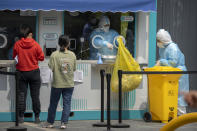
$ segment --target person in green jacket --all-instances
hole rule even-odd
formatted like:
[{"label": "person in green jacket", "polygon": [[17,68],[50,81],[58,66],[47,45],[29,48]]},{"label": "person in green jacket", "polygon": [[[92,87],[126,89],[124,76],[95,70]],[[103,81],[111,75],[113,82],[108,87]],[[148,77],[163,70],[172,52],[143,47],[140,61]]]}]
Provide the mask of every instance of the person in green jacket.
[{"label": "person in green jacket", "polygon": [[62,95],[63,103],[63,108],[61,120],[61,124],[60,128],[64,128],[63,129],[67,127],[68,120],[70,112],[71,104],[71,100],[74,88],[74,72],[76,69],[76,58],[75,54],[71,51],[68,50],[69,44],[70,46],[69,37],[65,35],[60,35],[58,43],[60,47],[60,50],[58,50],[52,53],[48,64],[49,68],[52,70],[53,74],[52,88],[51,89],[50,102],[48,110],[48,116],[47,121],[44,126],[44,127],[48,128],[52,128],[55,118],[57,106],[61,95]]}]

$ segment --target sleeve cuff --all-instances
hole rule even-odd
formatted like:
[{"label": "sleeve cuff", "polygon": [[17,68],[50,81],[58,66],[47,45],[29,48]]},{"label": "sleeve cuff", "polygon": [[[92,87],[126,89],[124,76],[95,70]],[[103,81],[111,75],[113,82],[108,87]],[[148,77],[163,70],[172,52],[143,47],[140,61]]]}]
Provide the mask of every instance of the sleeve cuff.
[{"label": "sleeve cuff", "polygon": [[168,66],[169,65],[167,60],[165,59],[160,59],[160,65],[163,66]]}]

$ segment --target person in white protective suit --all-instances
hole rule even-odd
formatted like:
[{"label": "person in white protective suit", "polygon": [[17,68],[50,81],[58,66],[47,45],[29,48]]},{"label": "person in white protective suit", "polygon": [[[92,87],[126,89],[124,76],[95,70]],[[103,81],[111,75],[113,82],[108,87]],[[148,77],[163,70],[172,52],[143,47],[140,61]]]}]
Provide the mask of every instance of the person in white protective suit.
[{"label": "person in white protective suit", "polygon": [[[157,33],[156,37],[157,41],[157,45],[159,48],[159,55],[160,57],[156,64],[158,66],[169,66],[177,68],[179,68],[184,71],[187,71],[187,69],[185,65],[185,59],[184,55],[179,48],[177,44],[172,41],[171,38],[170,34],[165,30],[164,29],[160,29]],[[179,87],[178,104],[178,115],[181,115],[186,113],[186,107],[187,105],[184,99],[184,96],[182,92],[189,92],[189,78],[188,74],[183,74],[179,80]]]},{"label": "person in white protective suit", "polygon": [[[120,35],[115,30],[111,29],[110,28],[110,21],[108,17],[106,16],[102,16],[99,21],[98,28],[95,29],[90,35],[90,59],[95,60],[97,60],[99,57],[98,53],[99,54],[100,54],[102,59],[105,60],[115,60],[117,52],[118,46],[117,37]],[[124,43],[125,41],[125,40],[122,36],[123,40]]]}]

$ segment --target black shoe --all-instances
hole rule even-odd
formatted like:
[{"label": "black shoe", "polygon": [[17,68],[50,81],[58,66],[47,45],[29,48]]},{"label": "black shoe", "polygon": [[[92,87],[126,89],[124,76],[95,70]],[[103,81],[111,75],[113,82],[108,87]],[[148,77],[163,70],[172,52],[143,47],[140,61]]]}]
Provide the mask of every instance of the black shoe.
[{"label": "black shoe", "polygon": [[73,117],[74,116],[74,112],[70,112],[69,117]]},{"label": "black shoe", "polygon": [[18,122],[22,124],[23,122],[24,124],[24,117],[18,117]]},{"label": "black shoe", "polygon": [[35,117],[35,123],[38,124],[41,122],[39,117]]}]

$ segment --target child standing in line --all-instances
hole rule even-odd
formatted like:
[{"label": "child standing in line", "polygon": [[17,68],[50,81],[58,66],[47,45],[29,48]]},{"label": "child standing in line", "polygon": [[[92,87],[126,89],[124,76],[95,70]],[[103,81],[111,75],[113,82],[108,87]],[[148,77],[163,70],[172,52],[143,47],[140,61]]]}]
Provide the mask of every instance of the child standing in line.
[{"label": "child standing in line", "polygon": [[58,43],[60,47],[60,50],[53,52],[50,58],[48,65],[51,70],[52,70],[53,74],[53,79],[51,91],[49,108],[48,109],[48,116],[47,121],[44,126],[46,128],[53,128],[53,125],[55,118],[57,106],[61,95],[62,95],[63,101],[63,108],[61,120],[61,124],[60,128],[64,129],[65,128],[67,127],[68,120],[70,112],[71,104],[71,100],[74,88],[74,72],[76,69],[76,58],[75,54],[71,51],[68,50],[69,44],[70,46],[69,37],[65,35],[60,35]]}]

